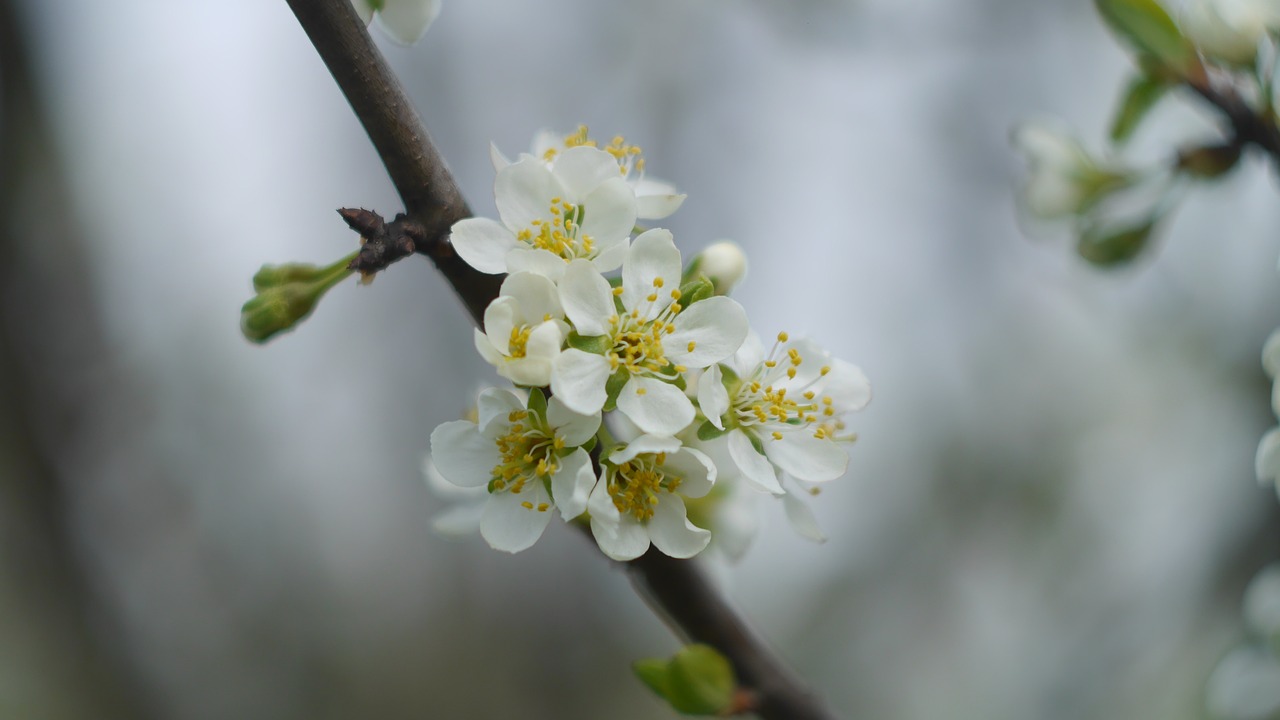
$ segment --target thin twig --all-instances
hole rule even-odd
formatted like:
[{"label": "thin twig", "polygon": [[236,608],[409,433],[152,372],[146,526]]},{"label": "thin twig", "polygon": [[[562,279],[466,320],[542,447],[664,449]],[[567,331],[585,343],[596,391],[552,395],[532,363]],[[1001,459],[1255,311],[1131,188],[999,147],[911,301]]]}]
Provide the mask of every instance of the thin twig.
[{"label": "thin twig", "polygon": [[1251,144],[1256,146],[1271,156],[1272,160],[1280,167],[1280,130],[1273,121],[1255,111],[1233,85],[1216,81],[1212,75],[1203,69],[1186,79],[1186,83],[1197,95],[1220,111],[1226,118],[1231,127],[1232,137],[1231,141],[1242,148]]},{"label": "thin twig", "polygon": [[[426,239],[416,250],[432,258],[478,322],[496,293],[502,276],[483,275],[469,267],[454,254],[445,237],[451,224],[471,213],[407,97],[374,46],[349,0],[286,0],[365,127],[406,206],[408,216],[422,226]],[[831,720],[835,717],[793,677],[711,585],[692,561],[675,560],[654,550],[624,566],[632,582],[660,616],[682,637],[714,646],[731,661],[741,684],[758,695],[757,715],[768,720]]]}]

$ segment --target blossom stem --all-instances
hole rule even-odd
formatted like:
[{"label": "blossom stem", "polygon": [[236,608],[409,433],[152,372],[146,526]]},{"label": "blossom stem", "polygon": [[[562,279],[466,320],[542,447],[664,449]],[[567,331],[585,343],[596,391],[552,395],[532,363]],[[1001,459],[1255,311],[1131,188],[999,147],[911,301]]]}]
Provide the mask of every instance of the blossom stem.
[{"label": "blossom stem", "polygon": [[[498,296],[502,276],[481,274],[459,259],[446,239],[451,224],[470,215],[469,209],[404,91],[375,47],[349,0],[286,0],[368,133],[406,207],[408,216],[423,226],[424,239],[415,250],[431,258],[464,303],[475,322],[480,323],[488,303]],[[714,646],[732,662],[742,687],[759,695],[758,715],[766,720],[830,720],[834,718],[806,688],[796,681],[718,593],[694,562],[673,559],[653,550],[632,562],[622,563],[636,588],[680,636]]]}]

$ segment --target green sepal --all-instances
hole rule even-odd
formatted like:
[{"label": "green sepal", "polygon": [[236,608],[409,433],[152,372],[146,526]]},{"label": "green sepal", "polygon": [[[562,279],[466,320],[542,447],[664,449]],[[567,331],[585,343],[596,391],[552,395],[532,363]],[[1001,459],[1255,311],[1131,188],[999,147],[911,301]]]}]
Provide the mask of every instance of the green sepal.
[{"label": "green sepal", "polygon": [[1166,10],[1155,0],[1095,0],[1096,7],[1109,27],[1141,55],[1148,55],[1183,76],[1187,75],[1198,62],[1193,45],[1184,37]]},{"label": "green sepal", "polygon": [[608,335],[591,336],[581,336],[575,330],[568,335],[567,342],[569,347],[593,354],[602,355],[606,353],[611,347],[610,339]]},{"label": "green sepal", "polygon": [[607,280],[611,288],[621,287],[623,281],[620,275],[615,277],[607,278]]},{"label": "green sepal", "polygon": [[682,287],[697,279],[701,276],[700,269],[702,262],[702,254],[698,253],[684,269],[682,273],[681,282]]},{"label": "green sepal", "polygon": [[1102,230],[1091,228],[1082,232],[1077,245],[1077,252],[1081,257],[1095,266],[1104,267],[1112,267],[1126,264],[1138,256],[1145,248],[1156,223],[1154,218],[1143,223],[1116,230]]},{"label": "green sepal", "polygon": [[747,436],[755,450],[762,455],[766,455],[763,443],[754,433],[746,433]]},{"label": "green sepal", "polygon": [[624,368],[620,368],[607,379],[605,388],[607,395],[605,404],[603,410],[610,411],[616,409],[616,401],[622,390],[629,378],[629,374]]},{"label": "green sepal", "polygon": [[741,385],[742,381],[736,372],[729,366],[722,363],[719,367],[722,377],[722,383],[728,392],[730,396],[733,396]]},{"label": "green sepal", "polygon": [[[598,437],[594,435],[579,447],[589,453],[592,452],[598,443]],[[568,451],[564,455],[572,454],[577,448],[563,448]]]},{"label": "green sepal", "polygon": [[680,303],[683,307],[687,307],[698,301],[713,297],[715,293],[714,286],[711,282],[704,277],[700,277],[682,285],[679,290],[680,294]]},{"label": "green sepal", "polygon": [[542,419],[546,418],[547,404],[547,398],[540,388],[534,387],[529,389],[529,394],[527,408],[530,414],[537,418]]},{"label": "green sepal", "polygon": [[1171,86],[1168,82],[1154,79],[1145,75],[1132,77],[1126,88],[1118,107],[1110,129],[1110,136],[1113,142],[1122,143],[1127,141],[1156,104],[1163,98]]},{"label": "green sepal", "polygon": [[709,420],[702,423],[698,428],[696,434],[698,439],[704,441],[710,441],[725,435],[729,429],[722,429],[715,427]]},{"label": "green sepal", "polygon": [[730,709],[737,683],[731,664],[721,653],[708,645],[694,644],[685,647],[670,660],[648,659],[633,663],[633,671],[648,687],[665,700],[678,712],[691,715],[706,715],[721,714]]}]

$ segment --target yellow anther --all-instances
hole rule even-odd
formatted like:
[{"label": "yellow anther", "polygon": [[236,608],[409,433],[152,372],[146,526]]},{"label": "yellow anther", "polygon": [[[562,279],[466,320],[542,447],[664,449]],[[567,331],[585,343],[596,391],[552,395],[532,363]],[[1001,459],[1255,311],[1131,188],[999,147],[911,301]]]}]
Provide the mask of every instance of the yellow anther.
[{"label": "yellow anther", "polygon": [[687,345],[687,352],[693,352],[696,347],[696,341],[691,341]]},{"label": "yellow anther", "polygon": [[664,279],[661,277],[655,277],[652,283],[655,288],[660,288],[664,286]]},{"label": "yellow anther", "polygon": [[682,295],[679,289],[677,288],[671,290],[670,295],[673,300],[679,300]]},{"label": "yellow anther", "polygon": [[814,391],[811,390],[804,392],[803,396],[804,396],[806,400],[812,400],[815,396]]},{"label": "yellow anther", "polygon": [[619,287],[614,287],[612,290],[613,295],[617,296],[621,296],[623,293],[623,289],[620,285]]},{"label": "yellow anther", "polygon": [[675,365],[674,367],[675,371],[679,373],[683,373],[687,371],[687,367],[683,365]]},{"label": "yellow anther", "polygon": [[764,363],[764,365],[769,368],[773,368],[777,366],[777,362],[773,360],[769,360]]},{"label": "yellow anther", "polygon": [[820,375],[823,376],[827,375],[830,372],[831,368],[830,366],[823,366],[820,371]]},{"label": "yellow anther", "polygon": [[773,438],[776,440],[783,440],[783,436],[780,432],[776,431],[775,431],[771,433]]},{"label": "yellow anther", "polygon": [[536,508],[538,512],[546,512],[549,508],[549,503],[539,503]]},{"label": "yellow anther", "polygon": [[788,333],[784,332],[779,332],[777,336],[778,342],[787,342],[789,338]]},{"label": "yellow anther", "polygon": [[521,502],[521,506],[527,509],[534,509],[534,507],[533,503],[528,501]]},{"label": "yellow anther", "polygon": [[636,389],[636,395],[644,395],[647,393],[647,389],[643,387],[640,387]]},{"label": "yellow anther", "polygon": [[821,399],[823,404],[829,406],[833,404],[833,399],[829,396],[825,396]]},{"label": "yellow anther", "polygon": [[657,298],[658,297],[656,293],[651,293],[651,294],[647,296],[646,300],[649,302],[656,302]]},{"label": "yellow anther", "polygon": [[795,366],[787,369],[786,373],[788,377],[794,379],[797,373]]}]

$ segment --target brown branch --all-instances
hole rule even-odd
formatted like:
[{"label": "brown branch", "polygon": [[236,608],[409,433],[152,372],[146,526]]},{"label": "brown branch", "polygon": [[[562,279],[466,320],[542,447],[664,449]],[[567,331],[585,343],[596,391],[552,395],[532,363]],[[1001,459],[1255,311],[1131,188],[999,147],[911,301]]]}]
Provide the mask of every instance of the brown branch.
[{"label": "brown branch", "polygon": [[[351,0],[286,0],[366,130],[405,206],[407,217],[419,225],[421,232],[415,251],[429,257],[454,288],[475,321],[480,322],[490,300],[497,295],[502,277],[477,272],[458,257],[446,238],[452,224],[472,214],[457,185],[408,98],[356,14]],[[380,269],[384,266],[362,268],[366,271]]]},{"label": "brown branch", "polygon": [[[364,126],[406,206],[408,217],[422,236],[416,251],[432,258],[463,301],[473,318],[479,323],[488,304],[496,295],[502,277],[481,274],[459,260],[446,239],[450,225],[471,213],[406,95],[375,47],[348,0],[286,0]],[[834,717],[791,675],[717,592],[693,562],[673,559],[654,550],[624,566],[633,584],[679,636],[716,647],[733,665],[740,682],[758,696],[757,715],[768,720],[830,720]],[[366,231],[391,237],[390,226],[375,214],[343,210],[343,217],[367,239]]]},{"label": "brown branch", "polygon": [[1231,144],[1243,149],[1246,145],[1254,145],[1270,155],[1280,167],[1280,130],[1272,119],[1254,110],[1234,85],[1216,80],[1212,74],[1202,67],[1185,79],[1186,83],[1194,92],[1224,115],[1231,127]]}]

